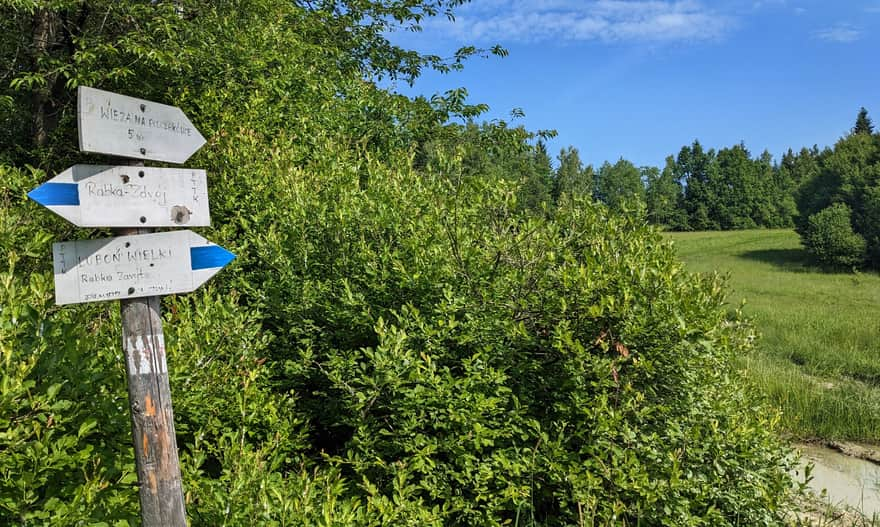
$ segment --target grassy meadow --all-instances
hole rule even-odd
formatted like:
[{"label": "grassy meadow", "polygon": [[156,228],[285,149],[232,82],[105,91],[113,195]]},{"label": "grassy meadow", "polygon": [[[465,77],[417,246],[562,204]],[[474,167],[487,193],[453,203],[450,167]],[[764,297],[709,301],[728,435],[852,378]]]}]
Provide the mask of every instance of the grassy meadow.
[{"label": "grassy meadow", "polygon": [[875,273],[826,273],[812,266],[795,233],[790,230],[755,230],[751,231],[672,233],[668,234],[689,270],[699,272],[717,272],[728,276],[729,305],[734,309],[744,302],[743,311],[755,324],[760,334],[756,353],[742,358],[742,365],[750,379],[782,410],[785,429],[796,439],[853,440],[880,442],[880,277]]}]

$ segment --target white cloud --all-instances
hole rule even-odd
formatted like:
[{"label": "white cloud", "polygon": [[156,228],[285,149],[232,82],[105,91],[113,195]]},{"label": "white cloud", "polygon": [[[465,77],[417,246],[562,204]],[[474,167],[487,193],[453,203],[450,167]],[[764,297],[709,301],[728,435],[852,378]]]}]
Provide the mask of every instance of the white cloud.
[{"label": "white cloud", "polygon": [[835,26],[814,32],[815,37],[829,42],[844,43],[849,43],[854,42],[860,39],[862,35],[862,31],[849,24],[836,24]]},{"label": "white cloud", "polygon": [[753,4],[753,9],[760,9],[768,6],[773,7],[785,6],[787,4],[787,0],[756,0]]},{"label": "white cloud", "polygon": [[431,22],[425,25],[460,40],[469,42],[498,41],[586,41],[595,40],[608,42],[625,41],[680,41],[713,40],[721,38],[734,22],[731,17],[712,11],[696,0],[606,0],[590,1],[568,0],[476,0],[458,10],[455,23]]}]

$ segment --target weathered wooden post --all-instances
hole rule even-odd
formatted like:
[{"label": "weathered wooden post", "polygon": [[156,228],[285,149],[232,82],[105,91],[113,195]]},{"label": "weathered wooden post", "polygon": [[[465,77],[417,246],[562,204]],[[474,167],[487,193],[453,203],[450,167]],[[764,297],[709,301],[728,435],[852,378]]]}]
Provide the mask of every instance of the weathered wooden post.
[{"label": "weathered wooden post", "polygon": [[81,86],[78,95],[78,120],[81,151],[139,159],[128,166],[75,165],[29,193],[30,197],[78,226],[117,227],[115,238],[55,243],[53,249],[57,305],[119,299],[122,319],[122,342],[125,358],[143,527],[186,527],[186,515],[174,424],[159,295],[194,291],[234,258],[233,254],[188,230],[154,233],[152,227],[201,226],[210,225],[205,171],[199,170],[143,167],[143,159],[182,163],[204,144],[204,139],[178,108]]},{"label": "weathered wooden post", "polygon": [[125,356],[136,465],[138,476],[142,523],[144,527],[182,527],[186,525],[185,507],[174,425],[172,405],[160,309],[161,296],[121,300],[123,350]]}]

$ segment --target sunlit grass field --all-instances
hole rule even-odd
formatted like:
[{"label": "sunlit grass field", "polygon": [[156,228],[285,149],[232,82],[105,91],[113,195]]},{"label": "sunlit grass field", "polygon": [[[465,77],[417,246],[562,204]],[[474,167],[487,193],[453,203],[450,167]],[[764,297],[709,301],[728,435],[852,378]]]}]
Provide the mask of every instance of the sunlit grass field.
[{"label": "sunlit grass field", "polygon": [[796,439],[846,439],[880,443],[880,277],[875,273],[825,273],[812,266],[795,233],[789,230],[754,230],[750,231],[676,233],[669,234],[689,271],[716,272],[729,275],[729,300],[732,310],[745,300],[744,312],[754,323],[761,335],[754,354],[740,361],[749,378],[783,411],[783,426]]}]

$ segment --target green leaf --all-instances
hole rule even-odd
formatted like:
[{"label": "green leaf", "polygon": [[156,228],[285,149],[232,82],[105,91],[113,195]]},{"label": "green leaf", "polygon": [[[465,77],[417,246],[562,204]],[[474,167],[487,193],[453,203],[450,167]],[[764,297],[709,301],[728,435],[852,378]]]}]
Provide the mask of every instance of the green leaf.
[{"label": "green leaf", "polygon": [[97,419],[93,418],[89,418],[80,425],[77,435],[80,438],[82,438],[90,433],[90,431],[94,429],[97,425]]}]

